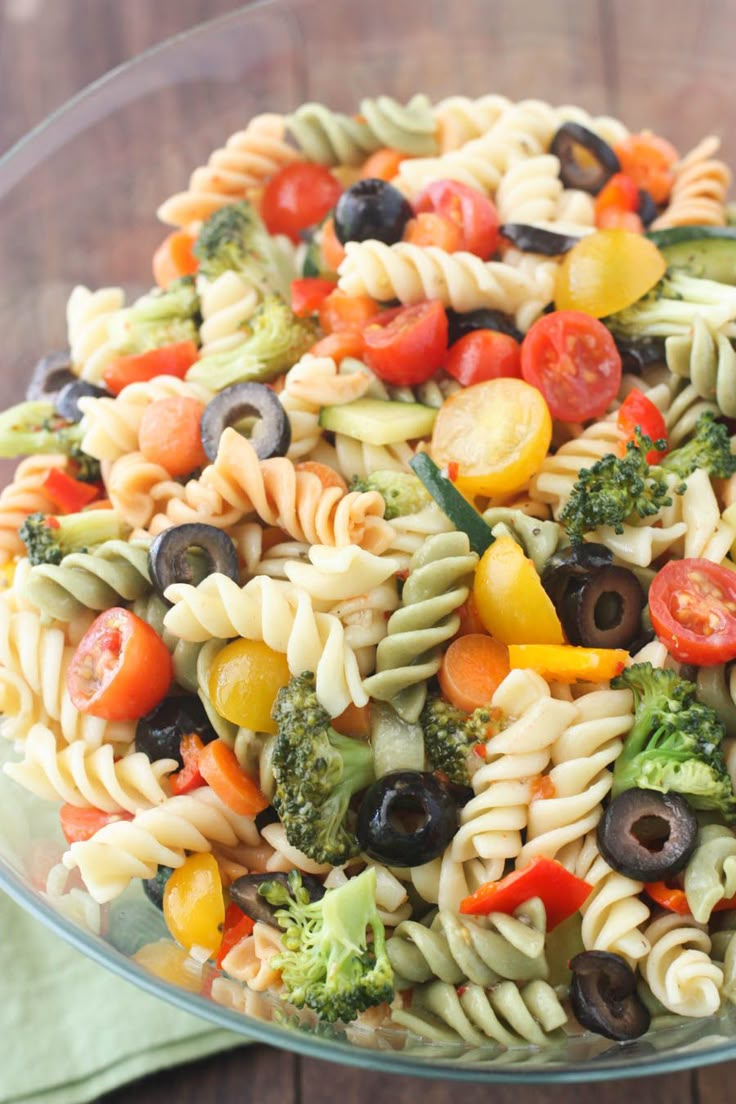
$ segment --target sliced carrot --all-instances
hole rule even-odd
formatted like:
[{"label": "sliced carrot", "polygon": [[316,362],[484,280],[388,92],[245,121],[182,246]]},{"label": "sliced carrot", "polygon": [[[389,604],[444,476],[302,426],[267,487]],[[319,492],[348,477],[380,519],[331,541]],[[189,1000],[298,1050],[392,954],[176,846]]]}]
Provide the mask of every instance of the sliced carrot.
[{"label": "sliced carrot", "polygon": [[349,331],[360,331],[379,311],[379,305],[367,295],[349,295],[337,288],[324,298],[319,305],[319,320],[322,330],[327,334]]},{"label": "sliced carrot", "polygon": [[398,175],[401,162],[408,159],[407,154],[397,149],[387,147],[377,150],[368,157],[361,168],[360,175],[363,179],[369,178],[380,179],[386,181],[391,181]]},{"label": "sliced carrot", "polygon": [[308,472],[317,476],[322,484],[323,489],[328,489],[336,486],[347,493],[347,484],[341,475],[327,465],[316,461],[303,461],[295,464],[295,470],[300,471]]},{"label": "sliced carrot", "polygon": [[462,234],[459,225],[447,218],[434,212],[425,212],[419,214],[408,222],[404,230],[403,241],[422,247],[433,246],[440,248],[449,253],[457,251],[462,247]]},{"label": "sliced carrot", "polygon": [[356,738],[366,739],[370,738],[371,724],[371,718],[370,703],[362,708],[351,703],[342,714],[332,720],[330,725],[339,733]]},{"label": "sliced carrot", "polygon": [[355,331],[344,331],[331,334],[316,342],[309,351],[315,356],[333,358],[338,365],[343,359],[350,357],[362,358],[365,350],[365,341],[362,333]]},{"label": "sliced carrot", "polygon": [[472,592],[464,604],[458,608],[457,613],[460,618],[460,627],[456,636],[463,636],[471,634],[485,634],[486,632],[480,617]]},{"label": "sliced carrot", "polygon": [[508,648],[496,639],[486,634],[469,634],[457,638],[451,643],[444,655],[438,676],[441,692],[454,706],[466,712],[470,712],[489,703],[494,692],[509,672],[509,657]]},{"label": "sliced carrot", "polygon": [[320,237],[320,247],[324,263],[329,269],[336,273],[345,255],[344,247],[337,237],[335,231],[333,218],[328,218],[323,225]]},{"label": "sliced carrot", "polygon": [[198,269],[198,262],[193,252],[194,238],[184,230],[178,230],[169,234],[155,251],[152,264],[154,278],[159,287],[167,287],[176,279],[196,273]]},{"label": "sliced carrot", "polygon": [[182,476],[208,464],[208,459],[202,444],[200,425],[204,405],[193,398],[182,396],[173,396],[152,402],[145,410],[139,427],[139,447],[146,459],[163,467],[173,476]]},{"label": "sliced carrot", "polygon": [[201,775],[224,804],[238,815],[253,816],[267,807],[269,803],[257,786],[243,771],[232,749],[221,738],[204,745],[199,757],[199,770]]},{"label": "sliced carrot", "polygon": [[673,177],[672,168],[679,155],[674,146],[665,139],[649,131],[636,134],[631,134],[614,147],[621,166],[621,171],[631,178],[637,187],[647,190],[656,204],[663,204],[668,198],[672,187]]}]

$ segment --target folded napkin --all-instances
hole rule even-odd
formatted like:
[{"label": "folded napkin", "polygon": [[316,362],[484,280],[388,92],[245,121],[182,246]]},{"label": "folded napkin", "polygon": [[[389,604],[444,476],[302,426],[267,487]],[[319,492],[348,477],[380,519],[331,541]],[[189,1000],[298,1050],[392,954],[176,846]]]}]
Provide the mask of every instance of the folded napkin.
[{"label": "folded napkin", "polygon": [[82,1104],[146,1074],[245,1043],[241,1036],[220,1029],[136,988],[84,956],[23,911],[0,890],[0,1038],[4,1044],[0,1067],[0,1104]]}]

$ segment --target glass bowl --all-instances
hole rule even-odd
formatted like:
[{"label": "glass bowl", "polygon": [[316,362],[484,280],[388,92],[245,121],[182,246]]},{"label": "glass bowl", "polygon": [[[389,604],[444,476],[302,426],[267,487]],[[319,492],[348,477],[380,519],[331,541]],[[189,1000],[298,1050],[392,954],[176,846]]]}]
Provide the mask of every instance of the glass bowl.
[{"label": "glass bowl", "polygon": [[[32,132],[0,161],[0,331],[4,334],[1,406],[21,399],[32,367],[42,353],[65,346],[65,303],[73,285],[122,286],[133,296],[151,286],[147,260],[163,233],[154,211],[225,138],[261,110],[286,111],[309,99],[351,112],[362,95],[385,92],[404,100],[419,89],[434,97],[499,91],[514,99],[533,97],[580,104],[593,113],[617,113],[634,127],[650,126],[685,148],[710,130],[727,132],[713,105],[730,103],[736,84],[728,39],[700,22],[696,3],[674,27],[657,16],[655,0],[640,0],[635,10],[623,0],[605,5],[492,0],[453,4],[355,4],[345,0],[269,0],[180,35],[98,81]],[[168,980],[150,972],[132,956],[139,945],[167,935],[160,915],[136,886],[110,907],[98,908],[85,893],[66,885],[56,865],[65,847],[55,808],[27,795],[0,772],[0,886],[32,914],[93,959],[150,992],[243,1035],[317,1057],[375,1069],[479,1081],[580,1081],[666,1072],[736,1058],[736,1019],[727,1012],[712,1019],[679,1021],[625,1047],[583,1033],[542,1051],[528,1048],[503,1052],[436,1045],[409,1038],[398,1030],[316,1028],[306,1016],[290,1016],[280,1001],[253,993],[239,1010],[211,967],[173,962]],[[724,145],[727,161],[736,155],[734,132]],[[616,40],[618,27],[627,27],[626,49]],[[13,755],[4,740],[0,756]]]}]

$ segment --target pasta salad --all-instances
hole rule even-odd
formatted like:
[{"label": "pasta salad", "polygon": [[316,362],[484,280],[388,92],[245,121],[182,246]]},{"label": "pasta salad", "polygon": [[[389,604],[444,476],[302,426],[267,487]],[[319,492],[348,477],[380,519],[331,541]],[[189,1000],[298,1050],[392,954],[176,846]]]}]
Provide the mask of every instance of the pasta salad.
[{"label": "pasta salad", "polygon": [[711,136],[683,155],[663,137],[572,106],[455,96],[434,104],[420,93],[405,104],[378,95],[349,116],[310,102],[289,115],[261,114],[228,139],[157,212],[171,230],[153,257],[154,290],[127,305],[122,289],[74,287],[67,306],[68,349],[39,361],[26,400],[0,415],[0,456],[23,458],[0,498],[0,728],[17,753],[4,771],[37,797],[56,803],[68,848],[52,879],[59,892],[74,871],[74,910],[109,910],[137,884],[168,926],[168,941],[133,939],[136,959],[161,977],[206,963],[213,998],[246,1009],[248,993],[270,993],[311,1022],[393,1028],[434,1043],[537,1048],[584,1030],[626,1043],[666,1016],[708,1017],[736,998],[736,462],[730,434],[736,410],[736,231],[727,224],[730,175]]}]

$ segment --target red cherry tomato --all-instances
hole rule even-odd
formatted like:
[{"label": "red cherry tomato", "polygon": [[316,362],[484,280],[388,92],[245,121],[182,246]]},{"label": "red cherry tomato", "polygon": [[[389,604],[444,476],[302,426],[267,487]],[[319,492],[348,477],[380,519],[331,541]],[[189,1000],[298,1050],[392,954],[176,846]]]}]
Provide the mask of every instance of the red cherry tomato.
[{"label": "red cherry tomato", "polygon": [[656,575],[649,592],[650,619],[658,636],[677,661],[704,666],[720,664],[736,658],[736,575],[728,569],[703,559],[670,560]]},{"label": "red cherry tomato", "polygon": [[594,207],[597,226],[599,216],[605,211],[612,208],[619,211],[638,212],[639,206],[639,191],[634,181],[623,173],[616,173],[608,181],[596,197]]},{"label": "red cherry tomato", "polygon": [[[667,427],[661,411],[638,388],[634,388],[627,396],[617,414],[617,423],[626,435],[626,439],[622,446],[621,453],[625,452],[626,442],[634,439],[636,428],[653,442],[667,439]],[[667,449],[660,451],[652,448],[647,454],[647,463],[656,464],[666,455]]]},{"label": "red cherry tomato", "polygon": [[323,166],[304,162],[295,162],[284,167],[269,180],[262,197],[261,214],[270,234],[285,234],[295,242],[299,242],[299,232],[320,222],[334,206],[343,189],[331,172]]},{"label": "red cherry tomato", "polygon": [[63,804],[59,811],[61,829],[68,843],[82,842],[88,840],[102,828],[111,823],[124,820],[133,820],[132,814],[126,812],[108,813],[96,808],[79,807],[68,804]]},{"label": "red cherry tomato", "polygon": [[125,608],[112,608],[99,615],[79,643],[67,671],[67,684],[72,704],[83,713],[109,720],[136,720],[151,710],[164,697],[172,679],[172,662],[167,648],[151,626]]},{"label": "red cherry tomato", "polygon": [[521,378],[521,348],[518,342],[508,335],[493,330],[479,329],[464,335],[451,346],[444,366],[447,373],[459,381],[464,387],[493,379],[504,377]]},{"label": "red cherry tomato", "polygon": [[499,217],[495,206],[491,200],[476,189],[457,181],[446,179],[432,182],[420,193],[413,205],[416,213],[434,212],[455,223],[461,232],[460,250],[473,253],[485,260],[495,252],[499,238]]},{"label": "red cherry tomato", "polygon": [[446,360],[448,340],[448,323],[445,311],[440,301],[432,300],[383,312],[371,320],[364,330],[366,362],[379,378],[391,384],[402,386],[412,386],[428,381]]},{"label": "red cherry tomato", "polygon": [[307,277],[291,281],[291,303],[292,311],[299,317],[305,317],[317,313],[324,299],[330,295],[335,289],[335,282],[317,277]]},{"label": "red cherry tomato", "polygon": [[524,339],[521,350],[521,369],[523,378],[543,393],[553,417],[565,421],[580,422],[601,416],[615,397],[620,386],[622,371],[621,359],[611,334],[601,322],[589,315],[579,311],[561,310],[541,317],[531,327]]}]

